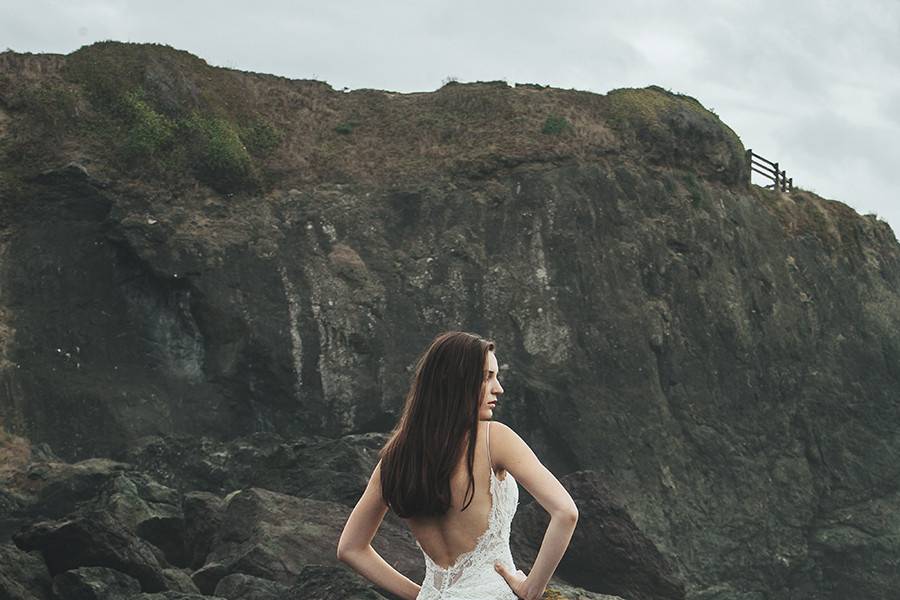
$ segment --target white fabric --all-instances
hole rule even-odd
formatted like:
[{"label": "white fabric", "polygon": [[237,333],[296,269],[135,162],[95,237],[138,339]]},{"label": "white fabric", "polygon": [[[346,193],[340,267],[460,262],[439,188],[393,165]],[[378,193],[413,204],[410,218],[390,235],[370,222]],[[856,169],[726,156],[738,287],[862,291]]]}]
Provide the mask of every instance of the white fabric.
[{"label": "white fabric", "polygon": [[[516,571],[509,545],[510,526],[518,505],[519,493],[517,483],[508,470],[503,480],[497,478],[491,466],[490,489],[492,503],[486,530],[480,535],[473,549],[460,555],[447,569],[443,569],[432,560],[416,540],[416,544],[422,552],[425,560],[426,571],[417,600],[518,600],[512,591],[504,578],[494,568],[494,562],[501,562],[511,574]],[[490,457],[488,432],[488,456]]]}]

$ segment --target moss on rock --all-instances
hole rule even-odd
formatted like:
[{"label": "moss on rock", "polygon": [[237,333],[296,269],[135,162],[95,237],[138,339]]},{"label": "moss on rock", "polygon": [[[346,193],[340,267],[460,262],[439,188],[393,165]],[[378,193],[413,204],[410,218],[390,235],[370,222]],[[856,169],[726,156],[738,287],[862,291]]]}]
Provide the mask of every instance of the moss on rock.
[{"label": "moss on rock", "polygon": [[737,135],[713,113],[693,97],[668,91],[658,86],[653,85],[642,89],[626,88],[613,90],[608,93],[605,114],[609,125],[626,140],[632,141],[652,162],[691,170],[709,178],[733,184],[746,180],[748,175],[743,145]]}]

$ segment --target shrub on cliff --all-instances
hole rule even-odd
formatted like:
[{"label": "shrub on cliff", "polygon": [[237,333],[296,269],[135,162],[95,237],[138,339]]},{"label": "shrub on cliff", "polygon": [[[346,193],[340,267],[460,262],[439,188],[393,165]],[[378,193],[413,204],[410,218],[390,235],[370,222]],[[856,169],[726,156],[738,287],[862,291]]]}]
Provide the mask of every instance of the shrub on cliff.
[{"label": "shrub on cliff", "polygon": [[542,130],[543,134],[562,134],[571,131],[572,127],[568,120],[562,116],[553,114],[547,117],[543,125]]},{"label": "shrub on cliff", "polygon": [[156,111],[145,100],[142,91],[138,89],[125,93],[122,97],[122,107],[130,124],[124,144],[124,151],[128,159],[135,160],[153,158],[162,150],[171,145],[175,125],[172,120]]},{"label": "shrub on cliff", "polygon": [[241,128],[239,135],[249,153],[254,156],[258,156],[262,157],[270,155],[281,142],[283,139],[283,133],[275,128],[267,122],[259,120],[255,120],[249,125]]},{"label": "shrub on cliff", "polygon": [[254,188],[259,185],[262,166],[257,160],[270,156],[284,136],[265,120],[254,117],[241,89],[225,77],[211,77],[212,67],[188,53],[157,44],[127,44],[115,42],[100,42],[80,49],[66,58],[65,78],[83,89],[94,110],[87,132],[97,147],[125,159],[121,168],[177,177],[182,173],[192,173],[201,181],[222,192]]},{"label": "shrub on cliff", "polygon": [[183,122],[188,138],[192,166],[198,178],[215,188],[224,191],[248,187],[252,187],[256,179],[253,161],[236,128],[227,119],[194,113]]}]

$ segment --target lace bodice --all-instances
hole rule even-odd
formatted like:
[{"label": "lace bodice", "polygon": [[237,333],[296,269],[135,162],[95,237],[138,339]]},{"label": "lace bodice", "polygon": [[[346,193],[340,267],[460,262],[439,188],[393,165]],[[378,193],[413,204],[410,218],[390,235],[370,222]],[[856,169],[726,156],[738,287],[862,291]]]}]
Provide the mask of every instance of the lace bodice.
[{"label": "lace bodice", "polygon": [[[519,496],[518,485],[511,473],[507,472],[504,479],[500,480],[491,467],[490,484],[490,494],[492,499],[487,528],[478,538],[473,549],[458,556],[454,563],[445,569],[436,564],[416,540],[416,544],[422,552],[425,560],[426,573],[416,600],[518,600],[503,577],[494,570],[494,562],[501,562],[511,573],[516,571],[509,545],[510,526],[517,508]],[[489,453],[489,436],[488,432],[488,457]]]}]

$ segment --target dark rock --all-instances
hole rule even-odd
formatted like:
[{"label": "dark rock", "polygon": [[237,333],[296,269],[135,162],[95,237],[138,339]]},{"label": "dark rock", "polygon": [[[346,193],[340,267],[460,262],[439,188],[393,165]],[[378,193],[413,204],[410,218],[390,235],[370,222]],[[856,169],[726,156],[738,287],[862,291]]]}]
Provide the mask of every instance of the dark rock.
[{"label": "dark rock", "polygon": [[216,442],[208,438],[160,436],[142,439],[140,444],[128,452],[127,460],[167,485],[177,486],[184,490],[202,490],[222,495],[234,489],[257,487],[301,497],[355,504],[377,461],[377,453],[388,437],[382,433],[353,434],[334,439],[315,436],[287,440],[276,433],[260,433],[224,442]]},{"label": "dark rock", "polygon": [[27,470],[20,476],[13,478],[14,489],[29,496],[27,513],[34,519],[56,519],[72,513],[81,507],[89,505],[97,499],[99,493],[107,483],[116,478],[130,467],[127,464],[102,458],[94,458],[72,464],[61,462],[34,462],[28,465]]},{"label": "dark rock", "polygon": [[13,533],[32,520],[27,514],[27,499],[16,493],[11,490],[0,487],[0,543],[10,540]]},{"label": "dark rock", "polygon": [[132,596],[130,600],[226,600],[215,596],[174,591],[166,591],[157,593],[143,593]]},{"label": "dark rock", "polygon": [[42,442],[31,446],[31,460],[34,462],[64,462],[55,453],[50,445],[46,442]]},{"label": "dark rock", "polygon": [[42,182],[52,183],[62,179],[67,179],[89,181],[90,177],[85,167],[77,162],[71,162],[61,167],[45,170],[38,175],[36,179]]},{"label": "dark rock", "polygon": [[289,586],[280,583],[241,573],[234,573],[221,579],[215,589],[215,595],[232,600],[281,600],[288,597]]},{"label": "dark rock", "polygon": [[691,596],[691,600],[766,600],[767,598],[764,593],[757,591],[743,591],[734,589],[731,585],[716,585],[706,588],[698,590]]},{"label": "dark rock", "polygon": [[161,591],[166,589],[166,581],[162,571],[162,555],[150,544],[138,538],[104,512],[96,512],[60,521],[39,522],[14,535],[15,544],[26,550],[38,550],[42,554],[51,575],[84,566],[104,566],[123,572],[137,579],[145,591]]},{"label": "dark rock", "polygon": [[145,474],[133,473],[127,476],[122,475],[107,483],[100,496],[93,506],[95,510],[103,510],[107,512],[127,529],[162,550],[168,563],[178,566],[187,566],[189,561],[186,556],[184,537],[184,524],[181,506],[181,499],[178,492],[159,484]]},{"label": "dark rock", "polygon": [[592,592],[579,587],[570,585],[558,579],[554,578],[547,587],[544,598],[556,600],[628,600],[619,596],[613,596]]},{"label": "dark rock", "polygon": [[10,543],[0,544],[0,598],[7,600],[50,600],[52,596],[52,581],[51,576],[41,555],[37,552],[25,552]]},{"label": "dark rock", "polygon": [[[219,580],[227,574],[242,573],[290,585],[305,565],[329,561],[338,566],[336,551],[337,542],[350,510],[344,505],[294,497],[258,488],[250,488],[232,493],[226,499],[222,522],[206,565],[193,574],[193,579],[199,589],[205,593],[213,593]],[[409,532],[392,522],[386,521],[372,545],[401,572],[422,575],[423,571],[421,552],[416,548]]]},{"label": "dark rock", "polygon": [[319,600],[380,600],[387,597],[379,593],[375,587],[356,574],[344,568],[327,565],[311,564],[304,567],[296,577],[296,582],[284,597],[287,600],[300,600],[312,598]]},{"label": "dark rock", "polygon": [[162,486],[145,474],[133,470],[127,464],[105,459],[90,459],[74,464],[51,462],[34,462],[28,465],[25,472],[16,474],[11,480],[13,487],[23,500],[17,514],[26,514],[31,520],[56,519],[77,513],[94,511],[105,512],[126,529],[160,548],[171,564],[186,566],[183,532],[184,528],[178,492]]},{"label": "dark rock", "polygon": [[[814,527],[811,532],[811,555],[816,559],[815,564],[825,572],[835,574],[833,583],[829,590],[835,597],[857,598],[891,598],[896,596],[898,589],[894,583],[895,574],[900,570],[900,554],[896,549],[895,542],[900,534],[900,513],[896,508],[900,503],[900,496],[895,494],[882,498],[876,498],[847,507],[824,512],[817,516]],[[865,548],[865,553],[860,552],[860,548]]]},{"label": "dark rock", "polygon": [[142,590],[140,584],[135,578],[114,569],[103,567],[82,567],[62,572],[56,575],[53,580],[53,589],[56,596],[59,600],[127,600]]},{"label": "dark rock", "polygon": [[206,558],[212,549],[215,533],[221,526],[224,501],[216,495],[207,492],[197,491],[188,493],[183,497],[182,506],[184,518],[184,527],[185,549],[191,569],[198,569],[206,562]]},{"label": "dark rock", "polygon": [[218,562],[208,562],[191,574],[193,582],[200,592],[207,595],[212,595],[221,579],[230,573],[229,566]]},{"label": "dark rock", "polygon": [[[681,600],[685,598],[685,587],[650,538],[641,532],[626,510],[596,473],[587,471],[580,471],[561,477],[561,482],[574,499],[579,511],[579,520],[568,549],[557,569],[557,574],[569,583],[597,592],[618,595],[631,600]],[[532,502],[516,511],[515,532],[510,541],[526,565],[533,563],[549,521],[549,516],[538,503]]]},{"label": "dark rock", "polygon": [[175,591],[187,593],[201,593],[192,579],[190,571],[185,569],[167,568],[162,570],[166,583],[166,591]]}]

